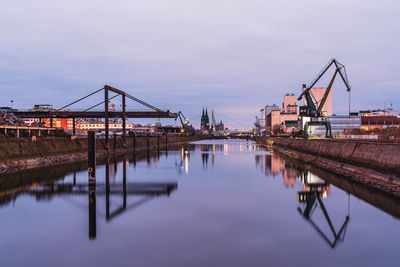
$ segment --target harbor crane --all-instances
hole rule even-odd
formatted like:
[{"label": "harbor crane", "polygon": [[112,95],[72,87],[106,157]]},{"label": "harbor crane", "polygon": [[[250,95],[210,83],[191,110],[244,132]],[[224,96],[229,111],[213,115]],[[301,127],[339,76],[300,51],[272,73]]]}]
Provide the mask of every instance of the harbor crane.
[{"label": "harbor crane", "polygon": [[186,119],[186,118],[180,110],[177,114],[177,118],[176,116],[175,121],[179,118],[180,122],[181,122],[183,131],[188,134],[191,134],[193,132],[193,128],[188,119]]},{"label": "harbor crane", "polygon": [[[310,126],[325,126],[326,132],[326,137],[332,137],[331,127],[330,122],[325,120],[322,110],[324,106],[330,92],[332,86],[337,74],[339,73],[339,75],[343,81],[346,87],[348,92],[350,92],[351,88],[348,80],[346,70],[343,64],[339,63],[337,59],[333,58],[328,63],[318,74],[310,84],[305,89],[302,93],[298,98],[299,101],[304,97],[306,101],[306,105],[300,107],[300,116],[302,117],[303,133],[303,138],[308,138],[309,134],[308,132]],[[311,90],[313,87],[322,77],[328,70],[331,66],[335,66],[335,71],[323,96],[319,102],[316,99],[312,94]]]}]

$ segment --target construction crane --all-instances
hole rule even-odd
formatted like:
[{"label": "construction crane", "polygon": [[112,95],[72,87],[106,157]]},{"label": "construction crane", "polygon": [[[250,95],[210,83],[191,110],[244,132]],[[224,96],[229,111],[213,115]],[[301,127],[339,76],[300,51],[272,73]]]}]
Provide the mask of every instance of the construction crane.
[{"label": "construction crane", "polygon": [[177,114],[177,118],[176,116],[175,121],[179,118],[182,125],[182,128],[185,133],[190,134],[193,132],[193,128],[191,124],[190,124],[188,119],[186,119],[186,118],[180,110]]},{"label": "construction crane", "polygon": [[[324,106],[334,81],[338,72],[346,87],[348,92],[350,92],[351,88],[348,80],[346,71],[345,66],[337,61],[337,59],[333,58],[328,63],[318,74],[310,84],[310,85],[306,87],[302,93],[298,98],[299,101],[304,97],[306,101],[306,106],[300,106],[300,115],[302,118],[309,117],[309,119],[303,120],[303,137],[308,139],[308,130],[310,126],[325,126],[326,130],[326,137],[332,137],[331,128],[330,122],[323,119],[322,109]],[[319,103],[312,94],[311,90],[315,84],[316,84],[332,65],[335,66],[335,71],[323,96]]]}]

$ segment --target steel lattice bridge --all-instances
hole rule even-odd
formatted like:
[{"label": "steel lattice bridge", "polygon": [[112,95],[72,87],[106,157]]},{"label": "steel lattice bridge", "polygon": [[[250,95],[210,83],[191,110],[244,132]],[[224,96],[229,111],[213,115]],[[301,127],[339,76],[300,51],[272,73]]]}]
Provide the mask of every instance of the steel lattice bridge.
[{"label": "steel lattice bridge", "polygon": [[[75,118],[105,118],[105,132],[106,142],[108,145],[109,131],[109,125],[108,118],[122,118],[123,138],[125,141],[126,129],[126,118],[177,118],[177,113],[172,113],[168,110],[162,110],[139,99],[123,91],[105,84],[104,87],[66,105],[58,109],[52,110],[15,111],[14,114],[21,118],[35,118],[44,119],[42,118],[50,119],[50,127],[53,127],[53,118],[69,118],[73,119],[73,133],[75,136]],[[78,111],[64,110],[67,108],[83,100],[100,92],[104,92],[104,101],[96,104],[84,110]],[[140,104],[150,109],[150,111],[126,111],[126,98]],[[119,96],[122,96],[122,103],[121,101],[122,111],[109,111],[109,101]],[[103,105],[104,105],[104,111],[93,111],[94,108]],[[115,95],[109,97],[110,92],[115,93]]]}]

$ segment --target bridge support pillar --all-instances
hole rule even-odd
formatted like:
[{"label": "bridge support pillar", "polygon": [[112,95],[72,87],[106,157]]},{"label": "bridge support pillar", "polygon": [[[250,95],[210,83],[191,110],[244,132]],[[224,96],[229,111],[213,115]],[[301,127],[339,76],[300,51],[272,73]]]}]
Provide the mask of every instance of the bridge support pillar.
[{"label": "bridge support pillar", "polygon": [[20,130],[18,127],[16,130],[16,137],[19,138],[20,136]]},{"label": "bridge support pillar", "polygon": [[104,94],[105,112],[105,143],[106,149],[108,152],[109,148],[109,130],[108,111],[109,105],[108,100],[109,102],[108,93],[108,87],[107,84],[104,88]]},{"label": "bridge support pillar", "polygon": [[123,147],[125,147],[126,141],[126,113],[125,115],[126,109],[125,98],[125,94],[123,94],[122,97],[122,113],[123,111],[122,120],[122,129],[123,127],[122,135],[123,143]]}]

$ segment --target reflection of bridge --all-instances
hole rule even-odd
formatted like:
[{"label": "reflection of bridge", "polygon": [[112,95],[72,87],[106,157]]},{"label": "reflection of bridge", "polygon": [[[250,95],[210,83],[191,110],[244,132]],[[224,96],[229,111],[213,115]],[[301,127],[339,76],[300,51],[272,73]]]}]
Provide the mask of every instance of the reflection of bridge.
[{"label": "reflection of bridge", "polygon": [[[123,185],[113,184],[109,185],[101,184],[96,184],[96,195],[103,195],[108,194],[113,195],[117,194],[136,195],[149,195],[153,196],[168,195],[175,189],[177,188],[177,183],[130,183],[126,184],[125,181]],[[25,193],[36,196],[37,199],[47,198],[48,196],[69,195],[78,195],[87,194],[89,191],[89,186],[85,184],[52,184],[30,189]]]},{"label": "reflection of bridge", "polygon": [[[89,239],[95,239],[97,234],[96,227],[96,196],[105,196],[106,212],[105,217],[106,221],[110,221],[125,212],[133,209],[157,197],[168,196],[177,189],[177,182],[127,182],[127,159],[122,161],[123,172],[122,182],[118,184],[110,183],[110,174],[115,176],[117,165],[115,159],[113,171],[110,171],[110,164],[107,158],[105,166],[105,183],[93,185],[76,183],[75,172],[73,182],[69,183],[48,183],[35,187],[21,189],[23,193],[28,195],[35,196],[37,200],[47,200],[53,197],[85,195],[89,195],[89,205],[88,209],[89,217]],[[122,196],[122,204],[114,210],[111,209],[111,196]],[[133,156],[133,162],[136,166],[136,152]],[[135,196],[134,201],[130,201],[129,196]],[[147,158],[149,163],[149,153],[147,153]],[[111,177],[111,180],[115,180],[115,177]],[[4,194],[6,198],[7,193]]]}]

